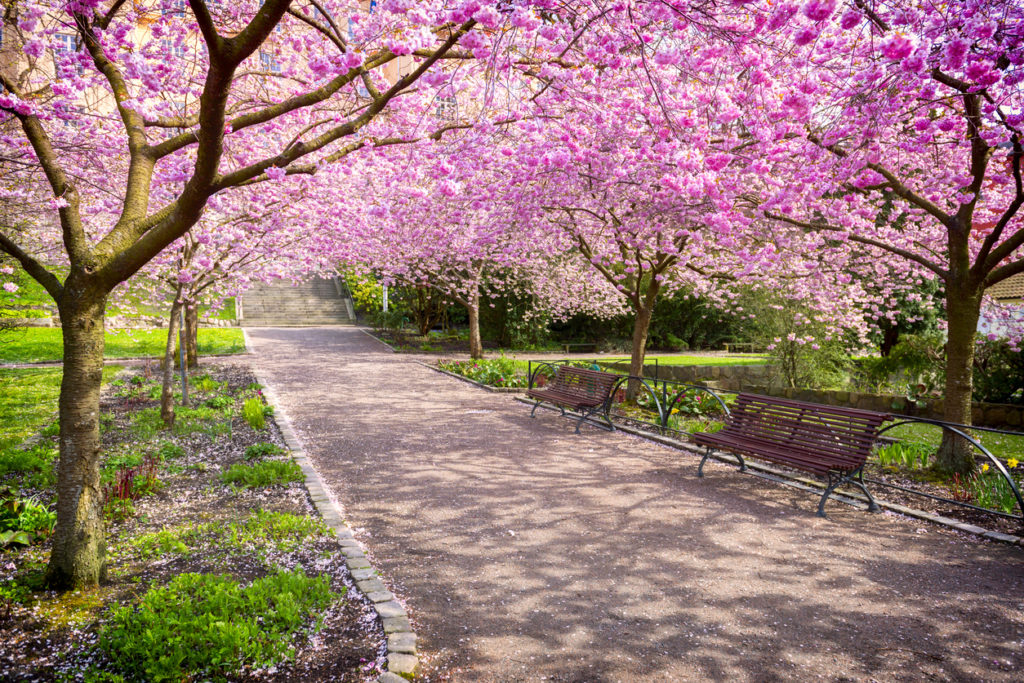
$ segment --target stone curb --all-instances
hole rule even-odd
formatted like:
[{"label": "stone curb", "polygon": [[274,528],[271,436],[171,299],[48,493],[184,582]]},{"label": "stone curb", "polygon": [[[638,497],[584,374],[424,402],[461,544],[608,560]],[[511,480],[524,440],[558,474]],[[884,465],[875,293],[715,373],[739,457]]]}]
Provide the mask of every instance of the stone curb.
[{"label": "stone curb", "polygon": [[341,545],[346,565],[358,589],[374,607],[387,638],[387,670],[377,679],[379,683],[397,683],[415,677],[419,669],[419,660],[416,646],[417,636],[412,627],[405,608],[385,586],[364,552],[364,548],[345,521],[340,504],[331,497],[321,478],[306,454],[276,394],[260,372],[252,368],[268,402],[274,406],[274,419],[292,456],[302,470],[310,499],[323,520],[335,533]]},{"label": "stone curb", "polygon": [[428,363],[421,361],[414,361],[417,363],[433,371],[455,378],[473,385],[481,389],[494,393],[525,393],[526,387],[493,387],[486,385],[464,376],[433,366]]},{"label": "stone curb", "polygon": [[375,335],[364,327],[357,328],[372,339],[385,346],[393,353],[397,353],[397,349],[392,346]]},{"label": "stone curb", "polygon": [[240,327],[243,337],[244,347],[247,353],[254,353],[253,348],[250,337],[247,331],[244,327]]},{"label": "stone curb", "polygon": [[[961,532],[979,536],[992,541],[1024,547],[1024,537],[989,530],[953,519],[876,498],[875,502],[880,508],[947,527]],[[821,494],[823,490],[816,481],[754,462],[747,460],[747,468],[755,476],[800,489]],[[635,436],[697,455],[703,456],[703,451],[691,444],[672,438],[652,433],[625,425],[616,424],[616,429]],[[830,499],[863,509],[867,504],[867,498],[855,492],[833,493]],[[711,459],[727,464],[736,465],[735,460],[728,457],[712,454]],[[519,397],[514,399],[527,405],[533,405],[532,401]],[[555,410],[549,406],[542,404],[542,408]]]}]

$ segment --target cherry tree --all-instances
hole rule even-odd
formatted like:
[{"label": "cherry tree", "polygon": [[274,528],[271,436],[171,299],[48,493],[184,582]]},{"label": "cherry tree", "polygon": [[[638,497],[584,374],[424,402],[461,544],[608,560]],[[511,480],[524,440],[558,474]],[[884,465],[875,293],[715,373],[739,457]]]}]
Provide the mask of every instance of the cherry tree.
[{"label": "cherry tree", "polygon": [[[1024,121],[1024,6],[999,0],[969,0],[952,7],[903,0],[838,2],[817,0],[801,6],[784,3],[773,8],[764,25],[763,39],[786,49],[756,67],[764,79],[784,79],[794,86],[782,99],[745,112],[743,120],[757,143],[751,150],[759,156],[766,178],[758,209],[770,219],[825,235],[829,241],[855,243],[883,260],[903,260],[930,274],[943,285],[948,328],[946,351],[945,420],[971,424],[972,364],[979,315],[988,287],[1024,271],[1024,239],[1021,125]],[[948,434],[939,454],[938,468],[954,472],[971,472],[975,461],[963,442]]]},{"label": "cherry tree", "polygon": [[[467,309],[471,358],[484,357],[479,321],[481,295],[527,290],[535,294],[538,307],[557,316],[580,310],[580,306],[597,309],[603,297],[578,298],[572,295],[586,285],[586,277],[570,284],[565,281],[567,249],[514,208],[515,197],[495,195],[502,168],[490,163],[486,155],[475,152],[486,148],[489,125],[450,145],[432,140],[400,150],[377,150],[374,179],[363,182],[360,205],[345,207],[336,219],[346,227],[341,259],[350,267],[370,270],[384,280],[433,289]],[[558,280],[565,284],[555,292],[538,284]]]},{"label": "cherry tree", "polygon": [[[64,335],[64,371],[59,404],[61,430],[56,529],[47,580],[55,589],[95,585],[104,571],[105,546],[99,482],[99,406],[105,308],[110,292],[197,224],[213,195],[256,184],[270,196],[285,190],[280,181],[288,176],[317,173],[362,147],[399,144],[420,134],[423,110],[431,103],[412,87],[450,52],[458,51],[465,69],[486,55],[494,65],[513,48],[502,39],[505,26],[529,43],[533,12],[527,3],[508,15],[470,1],[419,3],[390,0],[368,15],[356,1],[246,0],[229,3],[155,1],[151,3],[78,0],[53,6],[29,1],[6,8],[3,36],[22,48],[23,62],[0,73],[0,127],[4,132],[0,160],[24,183],[3,188],[5,202],[31,211],[0,226],[0,247],[46,288],[59,307]],[[169,200],[157,200],[154,187],[173,181],[177,190]],[[545,49],[530,42],[528,52]]]}]

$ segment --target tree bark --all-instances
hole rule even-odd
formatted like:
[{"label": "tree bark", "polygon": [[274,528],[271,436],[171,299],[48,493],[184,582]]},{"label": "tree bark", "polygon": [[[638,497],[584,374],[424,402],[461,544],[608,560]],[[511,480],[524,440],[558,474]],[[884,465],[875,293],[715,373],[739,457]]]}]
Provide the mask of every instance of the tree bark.
[{"label": "tree bark", "polygon": [[[943,417],[944,421],[970,425],[972,420],[973,365],[975,349],[975,337],[980,314],[981,292],[967,285],[953,282],[947,285],[946,304],[948,323],[948,335],[946,347],[946,373]],[[975,468],[973,447],[966,441],[952,433],[944,430],[943,439],[938,452],[935,466],[937,470],[946,473],[970,474]]]},{"label": "tree bark", "polygon": [[185,305],[185,355],[187,368],[190,370],[198,368],[198,304],[194,301],[188,301]]},{"label": "tree bark", "polygon": [[174,384],[174,371],[175,341],[179,328],[180,312],[182,304],[177,295],[181,293],[179,288],[171,308],[163,367],[164,372],[163,376],[161,398],[161,419],[168,428],[173,426],[175,417],[173,392]]},{"label": "tree bark", "polygon": [[65,293],[58,303],[63,334],[63,371],[59,401],[60,455],[57,474],[57,518],[46,582],[50,588],[58,590],[94,587],[105,578],[106,552],[102,491],[99,472],[101,447],[99,419],[103,363],[106,296],[73,272],[65,286]]},{"label": "tree bark", "polygon": [[474,291],[467,300],[465,304],[468,313],[470,356],[474,359],[482,359],[484,356],[480,331],[479,300],[479,295],[478,291]]},{"label": "tree bark", "polygon": [[[648,297],[636,311],[633,328],[630,367],[630,375],[636,377],[643,377],[646,349],[646,345],[656,297],[656,292],[654,297]],[[641,385],[638,381],[632,380],[627,383],[627,399],[631,400],[635,399]]]}]

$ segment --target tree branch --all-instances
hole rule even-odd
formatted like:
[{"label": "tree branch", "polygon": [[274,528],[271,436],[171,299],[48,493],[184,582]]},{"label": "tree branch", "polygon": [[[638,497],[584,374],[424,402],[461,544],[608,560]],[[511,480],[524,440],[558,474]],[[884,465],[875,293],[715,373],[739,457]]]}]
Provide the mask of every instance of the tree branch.
[{"label": "tree branch", "polygon": [[45,288],[55,302],[59,300],[63,292],[63,286],[55,275],[49,271],[38,261],[23,250],[2,232],[0,232],[0,249],[18,260],[24,270]]},{"label": "tree branch", "polygon": [[851,233],[845,229],[825,224],[805,222],[765,211],[763,215],[768,218],[812,231],[827,231],[843,233],[847,234],[849,240],[881,249],[900,256],[919,264],[944,279],[948,278],[948,272],[936,264],[923,257],[908,250],[876,240]]}]

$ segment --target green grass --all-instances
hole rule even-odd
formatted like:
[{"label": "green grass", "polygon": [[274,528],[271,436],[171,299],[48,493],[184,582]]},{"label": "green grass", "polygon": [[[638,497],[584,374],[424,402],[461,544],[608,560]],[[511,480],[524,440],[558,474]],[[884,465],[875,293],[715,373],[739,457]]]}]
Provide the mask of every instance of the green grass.
[{"label": "green grass", "polygon": [[[747,365],[765,365],[769,360],[767,354],[732,354],[725,356],[697,356],[685,355],[660,356],[656,357],[659,365],[685,366],[689,365],[698,366],[724,366]],[[621,357],[598,358],[598,362],[629,362],[630,358],[626,356]],[[645,359],[645,364],[654,365],[655,356],[648,355]]]},{"label": "green grass", "polygon": [[[32,362],[61,360],[63,347],[62,331],[58,328],[18,328],[0,338],[0,362]],[[153,357],[162,356],[165,348],[167,331],[163,329],[125,330],[107,331],[106,338],[105,358]],[[239,328],[203,328],[198,331],[199,354],[244,353],[244,338]]]},{"label": "green grass", "polygon": [[[1005,461],[1010,458],[1024,460],[1024,433],[1016,434],[996,434],[982,431],[978,431],[973,434],[993,455]],[[899,426],[884,433],[883,436],[895,438],[905,442],[927,444],[937,449],[942,439],[942,427],[920,423],[912,423]],[[981,451],[976,451],[979,456]]]},{"label": "green grass", "polygon": [[[56,411],[62,373],[59,368],[0,369],[0,474],[11,472],[23,472],[27,475],[33,474],[33,484],[45,484],[52,472],[52,462],[55,455],[48,446],[43,445],[25,452],[20,451],[17,446],[52,420]],[[120,370],[121,366],[109,366],[104,368],[103,381],[107,382]],[[55,434],[51,424],[46,429],[51,434]]]}]

